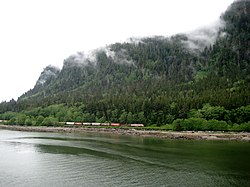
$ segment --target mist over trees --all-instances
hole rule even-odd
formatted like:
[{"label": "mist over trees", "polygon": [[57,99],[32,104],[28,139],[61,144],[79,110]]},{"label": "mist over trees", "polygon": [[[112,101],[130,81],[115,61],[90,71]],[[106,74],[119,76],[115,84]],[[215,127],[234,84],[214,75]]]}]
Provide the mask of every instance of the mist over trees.
[{"label": "mist over trees", "polygon": [[[159,126],[170,124],[174,125],[175,130],[208,130],[215,129],[224,130],[230,126],[250,123],[249,115],[250,95],[250,66],[249,57],[250,51],[249,47],[250,35],[250,2],[245,0],[235,1],[221,17],[221,24],[215,28],[210,28],[197,32],[186,34],[179,34],[168,38],[159,36],[144,38],[123,43],[116,43],[95,51],[88,55],[80,52],[65,59],[64,64],[61,70],[51,66],[45,68],[33,89],[24,94],[16,101],[4,102],[0,104],[0,117],[12,120],[16,124],[35,124],[35,119],[42,124],[48,124],[63,121],[110,122],[131,123],[141,123]],[[203,124],[202,127],[195,126],[195,124]],[[17,114],[12,116],[8,118],[8,114]],[[209,42],[206,37],[211,38]],[[217,124],[214,128],[212,124]]]}]

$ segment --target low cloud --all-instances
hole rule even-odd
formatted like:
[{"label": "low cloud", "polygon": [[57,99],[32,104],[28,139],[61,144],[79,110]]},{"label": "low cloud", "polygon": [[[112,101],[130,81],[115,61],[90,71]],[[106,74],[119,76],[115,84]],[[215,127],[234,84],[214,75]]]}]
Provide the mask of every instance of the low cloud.
[{"label": "low cloud", "polygon": [[94,65],[94,67],[97,63],[97,57],[99,53],[103,52],[105,53],[107,57],[112,59],[114,63],[121,64],[130,64],[130,65],[134,64],[134,62],[127,52],[127,50],[122,48],[116,51],[111,50],[111,47],[109,46],[101,48],[100,48],[90,51],[87,53],[81,52],[77,52],[77,53],[70,56],[66,59],[64,61],[64,66],[68,67],[73,66],[79,66]]},{"label": "low cloud", "polygon": [[92,51],[87,54],[86,54],[83,52],[77,52],[77,53],[70,56],[66,59],[64,61],[64,66],[68,66],[66,67],[73,66],[82,66],[92,64],[96,64],[96,51]]},{"label": "low cloud", "polygon": [[60,69],[59,68],[55,66],[50,65],[45,68],[44,69],[39,78],[36,84],[37,85],[42,85],[46,83],[49,79],[56,78],[60,71]]},{"label": "low cloud", "polygon": [[110,48],[106,48],[105,51],[105,52],[107,56],[112,58],[114,62],[114,63],[121,64],[125,64],[134,65],[134,61],[132,59],[129,55],[127,51],[127,50],[122,48],[116,51],[111,51]]},{"label": "low cloud", "polygon": [[185,34],[187,36],[187,40],[183,41],[184,45],[185,43],[187,47],[193,50],[201,51],[207,46],[213,45],[216,41],[218,37],[222,37],[226,34],[219,31],[225,26],[225,22],[222,20],[217,20],[219,21],[212,23],[214,24],[209,25],[193,31],[189,33]]}]

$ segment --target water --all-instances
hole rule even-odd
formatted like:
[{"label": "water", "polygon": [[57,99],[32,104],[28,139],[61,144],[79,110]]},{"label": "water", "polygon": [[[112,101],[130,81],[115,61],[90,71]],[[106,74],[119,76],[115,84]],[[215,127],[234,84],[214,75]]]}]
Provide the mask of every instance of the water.
[{"label": "water", "polygon": [[130,137],[128,136],[99,134],[94,133],[76,134],[50,133],[22,132],[14,131],[0,130],[0,186],[94,186],[160,186],[226,186],[250,186],[250,143],[242,142],[216,141],[200,141],[168,140],[153,138]]}]

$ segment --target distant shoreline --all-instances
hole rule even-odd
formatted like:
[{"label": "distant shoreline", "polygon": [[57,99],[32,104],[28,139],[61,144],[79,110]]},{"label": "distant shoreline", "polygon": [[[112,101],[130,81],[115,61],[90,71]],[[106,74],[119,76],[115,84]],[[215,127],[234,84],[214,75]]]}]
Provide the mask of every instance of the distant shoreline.
[{"label": "distant shoreline", "polygon": [[132,129],[112,128],[96,128],[90,127],[92,128],[80,127],[53,127],[39,126],[35,127],[31,126],[16,126],[4,125],[0,125],[0,129],[3,129],[17,131],[40,132],[46,132],[69,133],[80,133],[87,132],[106,133],[113,134],[128,135],[146,137],[153,137],[169,139],[203,140],[214,140],[237,141],[243,141],[250,142],[250,133],[244,132],[209,132],[197,131],[199,132],[191,131],[175,132],[171,131],[167,131],[145,130]]}]

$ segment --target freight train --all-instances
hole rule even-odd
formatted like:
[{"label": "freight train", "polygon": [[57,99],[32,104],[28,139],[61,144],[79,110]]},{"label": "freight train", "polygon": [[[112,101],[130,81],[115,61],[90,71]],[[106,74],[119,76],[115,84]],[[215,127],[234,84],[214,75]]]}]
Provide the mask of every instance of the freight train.
[{"label": "freight train", "polygon": [[96,123],[85,122],[81,123],[83,122],[60,122],[66,125],[70,125],[81,126],[123,126],[138,127],[144,127],[144,124],[129,124],[113,123],[98,123],[94,122]]}]

